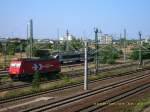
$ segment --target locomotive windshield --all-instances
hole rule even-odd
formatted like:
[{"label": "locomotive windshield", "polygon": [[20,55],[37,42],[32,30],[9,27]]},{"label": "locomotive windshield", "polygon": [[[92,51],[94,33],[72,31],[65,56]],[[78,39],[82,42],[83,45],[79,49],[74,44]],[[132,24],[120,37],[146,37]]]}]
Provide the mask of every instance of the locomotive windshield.
[{"label": "locomotive windshield", "polygon": [[21,63],[11,63],[10,66],[13,67],[20,67]]}]

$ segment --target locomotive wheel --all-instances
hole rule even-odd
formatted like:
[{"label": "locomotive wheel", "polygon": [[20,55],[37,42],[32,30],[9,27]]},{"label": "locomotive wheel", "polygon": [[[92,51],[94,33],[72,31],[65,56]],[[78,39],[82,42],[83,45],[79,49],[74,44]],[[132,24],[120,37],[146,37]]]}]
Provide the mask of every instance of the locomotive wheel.
[{"label": "locomotive wheel", "polygon": [[[31,78],[33,77],[29,75],[25,73],[23,74],[18,75],[17,79],[20,81],[24,81],[31,82],[33,78]],[[14,79],[13,77],[12,79]]]},{"label": "locomotive wheel", "polygon": [[25,73],[21,75],[21,80],[23,81],[32,82],[33,78],[34,77],[26,73]]}]

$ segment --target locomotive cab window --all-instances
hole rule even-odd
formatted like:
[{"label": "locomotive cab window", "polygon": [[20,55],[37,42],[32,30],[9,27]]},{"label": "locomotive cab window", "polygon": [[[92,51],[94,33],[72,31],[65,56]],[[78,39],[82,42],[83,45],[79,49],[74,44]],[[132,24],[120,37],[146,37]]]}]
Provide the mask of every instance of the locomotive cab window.
[{"label": "locomotive cab window", "polygon": [[11,63],[11,65],[9,66],[14,67],[20,67],[21,63]]}]

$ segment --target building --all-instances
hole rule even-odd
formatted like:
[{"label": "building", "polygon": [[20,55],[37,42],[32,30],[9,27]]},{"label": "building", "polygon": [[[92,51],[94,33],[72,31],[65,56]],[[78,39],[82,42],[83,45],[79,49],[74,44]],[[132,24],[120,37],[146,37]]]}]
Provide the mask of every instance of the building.
[{"label": "building", "polygon": [[64,36],[59,38],[60,41],[67,41],[68,39],[68,41],[72,40],[73,36],[74,35],[70,35],[66,36],[67,35]]},{"label": "building", "polygon": [[54,42],[54,40],[46,39],[35,39],[33,40],[37,43],[49,43],[53,44]]},{"label": "building", "polygon": [[145,43],[150,43],[150,37],[146,37],[144,40]]},{"label": "building", "polygon": [[18,43],[22,43],[28,41],[26,39],[22,39],[18,37],[14,37],[16,38],[9,38],[8,37],[7,42],[16,43],[14,42]]},{"label": "building", "polygon": [[112,36],[108,35],[109,34],[106,34],[99,36],[99,43],[102,44],[112,44],[113,40],[112,41]]}]

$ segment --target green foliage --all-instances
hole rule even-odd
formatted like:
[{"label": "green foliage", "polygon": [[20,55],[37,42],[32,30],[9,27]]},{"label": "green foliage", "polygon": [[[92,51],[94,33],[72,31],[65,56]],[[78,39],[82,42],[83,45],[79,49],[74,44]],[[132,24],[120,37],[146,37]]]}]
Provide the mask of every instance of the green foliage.
[{"label": "green foliage", "polygon": [[119,42],[118,40],[120,47],[124,47],[124,42],[126,42],[126,46],[129,45],[131,45],[136,44],[137,40],[131,39],[133,40],[125,40],[124,38],[120,38],[122,39],[119,39]]},{"label": "green foliage", "polygon": [[[84,47],[83,41],[74,37],[73,36],[72,40],[68,41],[68,45],[69,51],[78,51],[82,48]],[[65,51],[67,46],[67,42],[65,41],[64,41],[61,43],[60,44],[59,50],[64,51]]]},{"label": "green foliage", "polygon": [[[7,74],[6,76],[0,77],[0,82],[2,83],[6,83],[8,81],[13,82],[12,81],[9,76]],[[11,80],[11,81],[10,81],[10,80]]]},{"label": "green foliage", "polygon": [[39,49],[52,49],[52,44],[50,43],[37,43],[33,45],[35,46],[35,47]]},{"label": "green foliage", "polygon": [[136,47],[131,54],[130,57],[130,58],[134,60],[138,60],[139,58],[139,51]]},{"label": "green foliage", "polygon": [[32,87],[34,91],[35,89],[35,91],[39,89],[40,85],[40,76],[41,78],[39,71],[36,71],[33,76]]},{"label": "green foliage", "polygon": [[76,39],[74,36],[71,41],[69,43],[70,49],[73,50],[79,51],[81,47],[82,49],[84,46],[83,40],[82,42],[80,39]]},{"label": "green foliage", "polygon": [[115,48],[111,46],[107,46],[101,50],[100,53],[100,59],[101,63],[105,63],[103,64],[107,63],[110,64],[114,64],[116,60],[119,56],[121,53],[120,51],[119,51]]},{"label": "green foliage", "polygon": [[66,42],[64,41],[59,44],[59,48],[57,49],[57,47],[53,48],[57,50],[58,50],[58,49],[61,51],[65,51],[66,49]]},{"label": "green foliage", "polygon": [[66,76],[62,76],[61,79],[66,83],[70,82],[70,77],[69,77],[65,75]]},{"label": "green foliage", "polygon": [[[150,59],[150,45],[146,43],[144,43],[142,49],[142,54],[141,52],[142,58],[143,59]],[[130,58],[134,60],[138,60],[139,58],[139,48],[134,48],[132,54],[131,52]]]},{"label": "green foliage", "polygon": [[7,42],[6,45],[6,52],[4,51],[5,49],[5,45],[0,44],[0,52],[2,52],[4,54],[10,55],[14,55],[16,51],[17,52],[20,52],[21,50],[21,45],[22,47],[22,51],[25,51],[25,49],[27,45],[27,43],[25,42],[20,43],[16,42]]},{"label": "green foliage", "polygon": [[34,50],[34,55],[35,57],[39,57],[44,58],[49,57],[50,54],[48,50],[36,50],[35,52]]},{"label": "green foliage", "polygon": [[[48,49],[50,47],[49,44],[44,44],[46,45],[42,44],[33,44],[32,55],[34,57],[41,57],[41,58],[45,57],[49,57],[50,54],[48,50],[45,49]],[[26,48],[26,54],[29,55],[30,53],[30,48],[29,44]]]},{"label": "green foliage", "polygon": [[7,46],[6,50],[7,48],[6,53],[9,55],[14,55],[15,54],[15,50],[17,46],[17,43],[9,43],[8,42]]},{"label": "green foliage", "polygon": [[2,43],[0,43],[0,51],[2,54],[3,48]]}]

